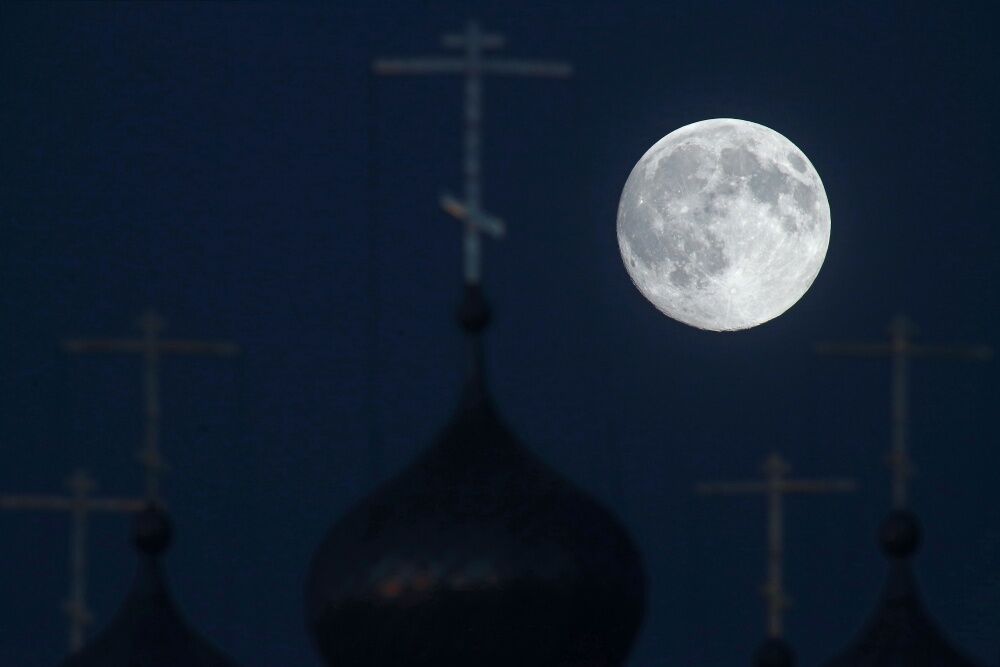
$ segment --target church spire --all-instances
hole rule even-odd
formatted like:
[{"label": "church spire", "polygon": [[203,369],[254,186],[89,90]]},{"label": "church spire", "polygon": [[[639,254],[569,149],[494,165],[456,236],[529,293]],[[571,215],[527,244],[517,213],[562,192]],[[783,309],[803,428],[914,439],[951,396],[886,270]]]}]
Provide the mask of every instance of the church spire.
[{"label": "church spire", "polygon": [[159,478],[165,466],[159,447],[160,399],[159,367],[162,355],[199,355],[230,356],[238,353],[237,345],[226,342],[163,339],[164,322],[155,311],[148,310],[138,322],[143,334],[139,339],[70,340],[63,344],[70,352],[105,352],[139,354],[144,358],[144,401],[146,421],[146,435],[140,459],[146,471],[146,497],[135,517],[133,525],[133,540],[139,554],[137,571],[131,590],[117,613],[105,629],[92,640],[61,663],[61,667],[134,667],[138,665],[165,667],[233,667],[229,660],[188,627],[174,604],[162,571],[161,559],[172,542],[172,524],[163,505]]},{"label": "church spire", "polygon": [[375,71],[384,74],[462,73],[466,76],[465,194],[462,200],[445,195],[442,206],[464,224],[463,260],[465,289],[457,317],[468,341],[468,364],[459,404],[438,436],[413,463],[334,523],[313,558],[306,585],[306,616],[318,649],[327,664],[375,667],[466,665],[505,667],[512,665],[620,667],[627,658],[645,609],[645,573],[637,550],[623,527],[602,507],[535,457],[506,425],[490,399],[484,372],[482,338],[491,316],[481,289],[480,233],[500,234],[503,223],[482,211],[479,189],[479,89],[481,74],[565,75],[569,68],[484,58],[482,50],[500,47],[502,40],[470,24],[463,35],[445,36],[445,45],[464,48],[465,58],[431,58],[376,62]]},{"label": "church spire", "polygon": [[914,344],[911,339],[915,328],[905,317],[897,316],[890,325],[888,343],[862,343],[822,344],[816,347],[820,353],[856,357],[888,357],[892,363],[892,448],[889,458],[892,480],[893,509],[883,523],[879,533],[879,543],[888,561],[888,575],[875,610],[855,640],[825,667],[837,667],[976,667],[975,663],[954,648],[925,610],[911,563],[921,543],[921,531],[918,517],[909,510],[909,482],[913,468],[909,452],[907,435],[908,423],[907,372],[909,360],[915,358],[986,361],[992,357],[992,350],[985,346],[931,346]]}]

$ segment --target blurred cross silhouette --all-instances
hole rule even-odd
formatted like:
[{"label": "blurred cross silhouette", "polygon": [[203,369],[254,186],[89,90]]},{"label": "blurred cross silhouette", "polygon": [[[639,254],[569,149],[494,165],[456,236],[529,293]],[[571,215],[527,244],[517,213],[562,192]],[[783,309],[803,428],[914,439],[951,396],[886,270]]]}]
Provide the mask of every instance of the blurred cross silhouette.
[{"label": "blurred cross silhouette", "polygon": [[72,653],[83,647],[87,628],[92,622],[93,618],[87,604],[87,527],[90,513],[96,512],[126,514],[137,512],[147,505],[145,501],[135,498],[93,497],[93,492],[98,488],[92,477],[83,469],[74,472],[67,482],[71,495],[10,495],[0,496],[0,510],[13,511],[35,511],[68,512],[73,518],[70,546],[70,592],[63,608],[69,619],[69,646]]},{"label": "blurred cross silhouette", "polygon": [[167,467],[159,445],[161,419],[160,378],[159,372],[161,357],[165,355],[201,355],[230,357],[238,353],[238,345],[228,342],[164,339],[160,337],[165,325],[164,320],[153,310],[149,310],[137,321],[143,336],[137,339],[115,339],[69,340],[64,343],[64,349],[74,353],[121,353],[142,355],[144,362],[144,381],[143,386],[145,421],[144,445],[140,451],[140,461],[146,472],[146,499],[155,502],[161,502],[161,476]]},{"label": "blurred cross silhouette", "polygon": [[446,34],[441,41],[446,48],[463,49],[461,57],[441,57],[437,56],[402,59],[377,59],[372,67],[378,75],[415,75],[460,74],[465,77],[464,94],[463,169],[464,191],[462,201],[446,194],[441,197],[441,204],[445,211],[465,224],[463,248],[465,282],[470,285],[479,284],[481,277],[480,233],[484,232],[496,237],[503,235],[505,229],[503,221],[484,212],[481,205],[481,161],[482,79],[484,74],[491,74],[526,77],[565,78],[572,74],[571,66],[563,63],[491,58],[484,55],[486,51],[502,48],[506,42],[502,35],[482,32],[476,21],[470,21],[462,34]]},{"label": "blurred cross silhouette", "polygon": [[987,361],[992,358],[992,349],[984,345],[966,345],[932,346],[915,344],[910,340],[916,329],[905,316],[899,315],[892,320],[888,329],[889,340],[884,343],[853,342],[837,343],[818,343],[815,350],[820,354],[833,356],[867,358],[890,358],[892,370],[891,405],[892,433],[892,443],[888,461],[891,472],[892,498],[893,508],[904,509],[909,503],[909,482],[914,472],[907,441],[908,415],[908,363],[910,358],[931,358],[955,360]]},{"label": "blurred cross silhouette", "polygon": [[701,483],[696,488],[698,493],[704,495],[766,495],[768,506],[767,523],[768,545],[768,576],[762,591],[767,602],[767,629],[769,637],[781,637],[783,633],[783,613],[790,603],[785,591],[783,577],[784,545],[784,520],[783,497],[788,494],[818,494],[850,492],[855,489],[854,481],[847,479],[826,479],[808,480],[787,478],[791,468],[776,452],[767,457],[762,468],[764,476],[761,480]]}]

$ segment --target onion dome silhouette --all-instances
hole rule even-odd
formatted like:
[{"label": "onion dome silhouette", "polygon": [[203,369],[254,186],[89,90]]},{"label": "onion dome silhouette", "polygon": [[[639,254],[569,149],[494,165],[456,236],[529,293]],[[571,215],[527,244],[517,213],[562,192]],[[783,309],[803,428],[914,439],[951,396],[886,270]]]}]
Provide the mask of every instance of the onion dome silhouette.
[{"label": "onion dome silhouette", "polygon": [[645,611],[646,578],[640,556],[622,525],[606,510],[531,454],[496,413],[484,381],[481,338],[491,313],[477,285],[470,284],[458,313],[468,340],[470,358],[458,408],[433,444],[414,462],[333,525],[314,557],[306,585],[307,625],[328,665],[339,667],[416,667],[469,666],[610,667],[624,663]]},{"label": "onion dome silhouette", "polygon": [[857,638],[843,653],[828,663],[826,667],[978,667],[976,663],[962,654],[948,641],[924,608],[917,583],[912,571],[911,559],[921,544],[921,531],[918,519],[911,511],[898,509],[892,512],[882,524],[879,536],[882,550],[889,559],[889,572],[877,607]]},{"label": "onion dome silhouette", "polygon": [[781,638],[777,637],[770,637],[755,651],[753,667],[793,667],[795,663],[794,653],[788,643]]},{"label": "onion dome silhouette", "polygon": [[181,617],[170,596],[160,565],[160,559],[172,542],[172,525],[163,508],[151,504],[136,515],[133,528],[133,541],[139,553],[139,564],[132,587],[123,604],[106,628],[89,643],[61,663],[61,667],[236,667],[232,662],[191,629]]}]

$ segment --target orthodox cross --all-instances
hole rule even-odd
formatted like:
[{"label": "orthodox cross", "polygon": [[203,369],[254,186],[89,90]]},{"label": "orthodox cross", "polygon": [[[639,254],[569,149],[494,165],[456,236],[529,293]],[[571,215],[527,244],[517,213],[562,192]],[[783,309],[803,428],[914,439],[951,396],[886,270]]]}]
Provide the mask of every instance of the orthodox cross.
[{"label": "orthodox cross", "polygon": [[463,248],[465,282],[470,285],[479,284],[481,275],[481,254],[479,234],[484,232],[495,237],[502,236],[505,230],[503,221],[486,213],[481,206],[480,170],[481,158],[482,79],[484,74],[550,78],[567,78],[573,72],[570,64],[489,58],[484,55],[486,51],[502,48],[506,42],[501,35],[482,32],[476,22],[468,22],[465,33],[445,35],[441,40],[445,48],[461,49],[463,53],[458,57],[423,57],[404,59],[378,59],[372,66],[377,75],[415,75],[464,74],[464,105],[463,164],[464,192],[462,201],[446,193],[439,199],[443,209],[465,225]]},{"label": "orthodox cross", "polygon": [[70,546],[70,592],[63,608],[69,619],[69,646],[72,653],[83,647],[87,628],[92,622],[92,615],[87,605],[87,530],[89,514],[93,512],[118,513],[134,513],[140,511],[146,504],[144,500],[128,498],[96,497],[91,495],[96,489],[96,484],[85,470],[77,470],[70,478],[68,484],[71,495],[66,496],[52,495],[16,495],[0,496],[0,510],[43,511],[68,512],[73,518]]},{"label": "orthodox cross", "polygon": [[233,356],[239,351],[237,345],[227,342],[184,340],[167,340],[160,337],[165,325],[164,321],[154,310],[149,310],[137,321],[143,336],[137,339],[116,339],[70,340],[63,343],[66,350],[75,353],[125,353],[142,355],[144,362],[144,380],[143,385],[145,424],[145,434],[143,447],[140,451],[140,461],[146,472],[146,498],[153,502],[161,502],[160,477],[167,467],[160,450],[159,439],[161,416],[159,367],[162,355],[198,355]]},{"label": "orthodox cross", "polygon": [[908,319],[900,315],[893,319],[888,329],[889,341],[884,343],[821,343],[816,346],[817,352],[825,355],[864,358],[890,358],[892,370],[891,403],[892,443],[888,461],[892,478],[892,496],[893,506],[898,509],[905,508],[908,503],[909,481],[914,471],[907,444],[908,407],[908,362],[910,358],[934,358],[956,360],[986,361],[992,357],[992,350],[986,345],[927,346],[911,343],[911,337],[916,330]]},{"label": "orthodox cross", "polygon": [[763,468],[764,479],[751,481],[702,483],[697,486],[698,493],[704,495],[763,495],[767,497],[768,511],[767,524],[768,546],[768,577],[762,591],[767,603],[767,628],[769,637],[780,638],[783,633],[783,612],[790,604],[785,592],[783,577],[784,543],[784,523],[783,496],[789,494],[816,494],[849,492],[855,489],[854,481],[846,479],[808,480],[787,478],[791,467],[776,453],[772,453],[765,461]]}]

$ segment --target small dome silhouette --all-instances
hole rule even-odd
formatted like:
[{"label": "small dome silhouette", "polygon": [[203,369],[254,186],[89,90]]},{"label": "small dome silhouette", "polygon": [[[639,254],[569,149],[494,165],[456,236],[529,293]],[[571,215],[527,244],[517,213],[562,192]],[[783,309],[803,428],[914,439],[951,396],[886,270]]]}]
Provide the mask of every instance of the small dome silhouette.
[{"label": "small dome silhouette", "polygon": [[170,519],[162,508],[151,505],[136,515],[133,525],[133,539],[139,553],[139,565],[132,587],[121,607],[106,628],[79,651],[63,660],[60,667],[236,667],[233,663],[190,628],[180,615],[171,598],[160,567],[159,558],[171,544],[172,529]]},{"label": "small dome silhouette", "polygon": [[460,325],[467,333],[478,334],[485,330],[491,320],[491,313],[488,303],[479,288],[472,288],[467,290],[457,312],[457,319]]},{"label": "small dome silhouette", "polygon": [[920,546],[921,534],[919,521],[914,513],[904,510],[895,510],[883,522],[880,528],[879,540],[883,550],[887,555],[893,558],[907,558],[913,555]]},{"label": "small dome silhouette", "polygon": [[795,662],[794,659],[794,654],[790,646],[782,639],[773,637],[766,640],[756,651],[754,657],[754,667],[793,667]]},{"label": "small dome silhouette", "polygon": [[141,552],[154,556],[164,553],[170,545],[172,538],[172,524],[167,514],[161,509],[154,505],[150,505],[136,515],[133,525],[133,539],[135,544]]},{"label": "small dome silhouette", "polygon": [[644,613],[646,580],[640,557],[625,530],[611,514],[529,452],[496,414],[483,382],[479,333],[489,320],[489,310],[477,289],[471,287],[458,317],[469,337],[472,361],[457,410],[438,438],[417,460],[333,525],[313,559],[306,590],[307,622],[321,654],[331,667],[441,667],[445,665],[474,665],[478,667],[614,667],[624,663]]},{"label": "small dome silhouette", "polygon": [[879,536],[882,549],[890,559],[888,577],[875,610],[855,641],[837,657],[825,665],[829,667],[978,667],[976,663],[962,654],[950,643],[924,608],[917,583],[912,571],[911,558],[918,549],[921,539],[920,525],[916,516],[908,511],[898,510],[891,513],[881,525]]}]

